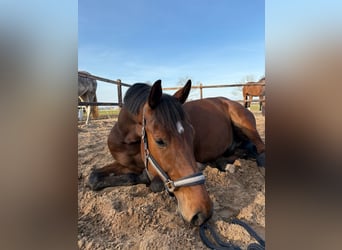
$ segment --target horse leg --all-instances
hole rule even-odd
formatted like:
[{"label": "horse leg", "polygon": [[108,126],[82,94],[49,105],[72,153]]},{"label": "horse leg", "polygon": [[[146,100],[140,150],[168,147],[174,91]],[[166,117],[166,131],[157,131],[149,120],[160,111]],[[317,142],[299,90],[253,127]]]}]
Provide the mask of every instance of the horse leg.
[{"label": "horse leg", "polygon": [[98,169],[94,169],[89,176],[87,186],[91,188],[92,190],[97,191],[103,189],[107,187],[122,186],[128,186],[140,184],[149,184],[150,182],[148,177],[145,171],[132,171],[131,169],[124,166],[117,162],[114,162],[102,168]]},{"label": "horse leg", "polygon": [[226,169],[226,164],[232,164],[235,160],[236,159],[256,159],[257,164],[260,168],[265,166],[265,152],[259,153],[258,154],[256,146],[251,142],[252,141],[246,140],[241,142],[241,145],[235,150],[234,154],[230,156],[230,157],[226,162],[224,166],[223,166],[225,171]]},{"label": "horse leg", "polygon": [[[256,159],[257,164],[260,168],[265,166],[265,148],[264,144],[261,140],[260,136],[256,133],[258,132],[251,132],[251,135],[249,135],[250,140],[244,140],[237,151],[236,154],[239,158],[250,159]],[[245,133],[246,134],[250,132]]]},{"label": "horse leg", "polygon": [[[86,122],[85,124],[87,125],[89,121],[90,111],[91,111],[90,108],[92,108],[88,105],[87,104],[86,109],[87,117]],[[87,93],[86,93],[81,97],[78,98],[83,102],[89,102],[89,98]]]},{"label": "horse leg", "polygon": [[250,97],[247,93],[246,96],[245,101],[246,99],[245,104],[245,108],[247,108],[248,109],[250,105],[249,99],[250,101]]},{"label": "horse leg", "polygon": [[246,96],[245,107],[247,110],[250,106],[250,101],[249,103],[251,96],[247,94]]},{"label": "horse leg", "polygon": [[[80,121],[83,121],[83,112],[84,106],[78,106],[80,107],[79,111]],[[82,102],[84,102],[83,98],[80,96],[77,98]]]},{"label": "horse leg", "polygon": [[226,171],[227,167],[227,164],[232,164],[238,159],[257,159],[259,158],[259,154],[257,152],[256,146],[250,141],[248,139],[237,144],[232,148],[227,150],[222,156],[218,158],[213,162],[212,162],[208,164],[212,167],[218,168],[221,171]]},{"label": "horse leg", "polygon": [[[249,111],[241,108],[238,111],[231,114],[231,118],[234,125],[238,130],[239,131],[238,135],[242,133],[242,141],[248,140],[253,143],[256,148],[256,158],[258,166],[264,166],[265,164],[265,145],[260,136],[256,128],[256,122],[253,114]],[[250,149],[250,153],[252,153],[254,149]],[[249,145],[247,148],[250,147]]]},{"label": "horse leg", "polygon": [[209,162],[208,165],[213,168],[217,168],[220,171],[225,172],[227,164],[233,164],[239,157],[236,155],[231,155],[227,156],[222,156],[216,159],[212,162]]},{"label": "horse leg", "polygon": [[263,110],[262,109],[262,104],[263,96],[259,96],[259,111]]},{"label": "horse leg", "polygon": [[[98,106],[91,106],[91,111],[90,109],[93,118],[96,119],[98,118],[99,114],[98,110]],[[97,103],[97,98],[96,93],[93,93],[92,95],[92,99],[91,97],[93,103]]]},{"label": "horse leg", "polygon": [[265,100],[262,104],[262,108],[261,111],[263,116],[265,116]]},{"label": "horse leg", "polygon": [[89,104],[86,108],[87,117],[86,122],[86,124],[88,124],[91,110],[91,106]]},{"label": "horse leg", "polygon": [[121,127],[122,129],[119,129],[119,124],[121,120],[125,120],[125,113],[122,109],[119,115],[119,120],[113,127],[108,137],[107,144],[110,152],[115,160],[116,161],[101,168],[92,171],[88,179],[88,186],[93,190],[98,190],[112,186],[123,186],[140,184],[147,184],[149,180],[148,179],[143,172],[144,168],[145,168],[144,163],[141,158],[141,152],[140,135],[136,134],[135,128],[135,124],[130,124],[129,122],[125,122]]},{"label": "horse leg", "polygon": [[253,98],[253,97],[254,96],[250,95],[248,97],[249,100],[248,105],[249,110],[251,106],[251,102]]},{"label": "horse leg", "polygon": [[256,129],[257,128],[251,128],[245,127],[241,129],[244,134],[249,140],[249,142],[245,143],[242,149],[246,149],[248,153],[248,156],[256,159],[258,167],[259,166],[265,166],[265,145]]}]

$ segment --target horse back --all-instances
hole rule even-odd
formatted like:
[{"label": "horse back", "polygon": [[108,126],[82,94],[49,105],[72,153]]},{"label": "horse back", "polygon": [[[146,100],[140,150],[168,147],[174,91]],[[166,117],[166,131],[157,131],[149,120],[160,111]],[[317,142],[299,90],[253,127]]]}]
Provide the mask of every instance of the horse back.
[{"label": "horse back", "polygon": [[218,97],[216,98],[209,98],[188,102],[184,104],[184,108],[188,115],[195,130],[194,149],[196,160],[200,162],[205,162],[213,160],[221,156],[226,152],[230,150],[234,150],[235,145],[244,141],[249,140],[258,145],[261,151],[263,148],[261,140],[256,129],[256,121],[253,113],[246,109],[239,103],[223,97]]},{"label": "horse back", "polygon": [[263,85],[258,85],[261,83],[249,82],[246,84],[253,84],[251,85],[247,85],[243,86],[243,93],[244,97],[245,95],[258,96],[265,95],[265,86]]},{"label": "horse back", "polygon": [[[85,77],[79,75],[78,78],[78,96],[83,96],[87,93],[94,95],[96,94],[97,85],[97,81],[94,79],[89,78]],[[85,73],[90,74],[87,72],[82,72]]]},{"label": "horse back", "polygon": [[227,113],[227,108],[220,98],[207,98],[205,99],[197,100],[185,103],[183,106],[190,120],[195,132],[194,143],[194,151],[196,160],[200,162],[205,162],[213,160],[224,153],[233,143],[233,132],[230,117]]}]

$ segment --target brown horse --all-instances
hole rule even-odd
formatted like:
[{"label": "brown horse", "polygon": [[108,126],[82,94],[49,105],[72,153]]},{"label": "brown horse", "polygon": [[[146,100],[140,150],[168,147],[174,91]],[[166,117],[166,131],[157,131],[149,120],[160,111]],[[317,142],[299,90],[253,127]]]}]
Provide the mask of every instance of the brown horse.
[{"label": "brown horse", "polygon": [[[97,102],[96,90],[97,88],[97,80],[78,75],[78,93],[79,99],[83,102]],[[96,106],[88,106],[90,105],[86,106],[86,111],[87,115],[86,124],[88,124],[90,116],[91,113],[94,119],[98,118],[98,107]],[[91,74],[85,71],[78,71],[85,74],[89,75]]]},{"label": "brown horse", "polygon": [[264,165],[264,153],[265,147],[256,129],[256,123],[253,114],[238,103],[222,97],[199,100],[185,103],[191,88],[191,80],[172,96],[162,93],[161,81],[157,80],[152,87],[146,84],[136,84],[129,88],[124,99],[124,105],[119,114],[118,120],[109,134],[108,143],[109,150],[116,161],[102,168],[93,170],[89,177],[88,184],[93,190],[99,190],[106,187],[113,186],[143,184],[149,185],[154,192],[161,191],[165,188],[177,198],[179,211],[185,220],[199,226],[211,217],[213,206],[204,184],[204,175],[198,171],[197,162],[203,163],[214,162],[219,158],[230,156],[227,160],[233,161],[238,157],[251,156],[257,159],[258,165]]},{"label": "brown horse", "polygon": [[[244,104],[245,108],[251,107],[250,106],[250,101],[252,100],[253,96],[259,96],[259,110],[261,111],[264,100],[265,94],[265,85],[259,85],[261,84],[265,84],[265,77],[263,77],[257,82],[247,82],[245,86],[243,86],[243,91]],[[248,99],[249,101],[249,102],[247,101]]]}]

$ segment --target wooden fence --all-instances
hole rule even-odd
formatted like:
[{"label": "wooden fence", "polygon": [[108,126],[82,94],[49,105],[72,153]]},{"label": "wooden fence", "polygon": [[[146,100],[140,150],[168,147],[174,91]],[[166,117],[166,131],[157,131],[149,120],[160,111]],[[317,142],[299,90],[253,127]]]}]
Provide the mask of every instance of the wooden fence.
[{"label": "wooden fence", "polygon": [[128,87],[132,86],[130,84],[122,83],[120,79],[116,80],[116,81],[93,75],[84,73],[82,72],[78,72],[78,75],[87,78],[89,78],[117,85],[118,101],[117,103],[105,102],[107,103],[102,102],[98,102],[94,103],[90,102],[79,102],[78,105],[81,106],[85,105],[96,106],[117,106],[122,107],[123,103],[122,94],[122,88],[123,86]]},{"label": "wooden fence", "polygon": [[[80,72],[78,72],[78,75],[84,77],[93,79],[117,85],[118,101],[117,103],[109,102],[95,102],[97,103],[89,102],[78,102],[78,105],[81,106],[87,105],[94,106],[117,106],[122,107],[123,103],[122,92],[122,87],[128,87],[132,86],[131,84],[123,83],[122,83],[120,79],[116,80],[112,80],[97,76]],[[204,98],[203,97],[203,89],[208,88],[216,88],[237,87],[242,87],[248,85],[256,85],[265,86],[265,84],[233,84],[211,85],[203,85],[201,82],[200,85],[190,87],[193,89],[200,89],[200,99]],[[165,87],[167,88],[163,88],[163,90],[177,90],[181,87]],[[260,102],[259,100],[255,100],[251,99],[253,100],[246,100],[246,102]],[[235,101],[241,102],[245,101],[243,100],[237,100]],[[260,101],[265,102],[265,98]]]}]

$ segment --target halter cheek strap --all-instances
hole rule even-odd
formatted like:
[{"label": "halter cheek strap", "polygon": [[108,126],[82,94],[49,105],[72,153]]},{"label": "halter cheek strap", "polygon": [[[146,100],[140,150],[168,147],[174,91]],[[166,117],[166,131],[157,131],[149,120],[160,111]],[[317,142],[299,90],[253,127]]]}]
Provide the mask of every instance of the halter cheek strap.
[{"label": "halter cheek strap", "polygon": [[144,164],[145,162],[145,169],[148,176],[151,181],[153,177],[149,172],[148,169],[148,162],[152,166],[159,176],[163,182],[165,187],[169,192],[173,193],[176,189],[180,187],[197,185],[204,184],[205,182],[205,177],[202,172],[197,173],[184,177],[181,178],[175,181],[171,180],[169,176],[167,174],[160,166],[154,158],[150,153],[148,149],[148,143],[145,126],[146,126],[146,121],[144,117],[144,113],[143,111],[142,132],[142,140],[144,144],[145,159]]}]

